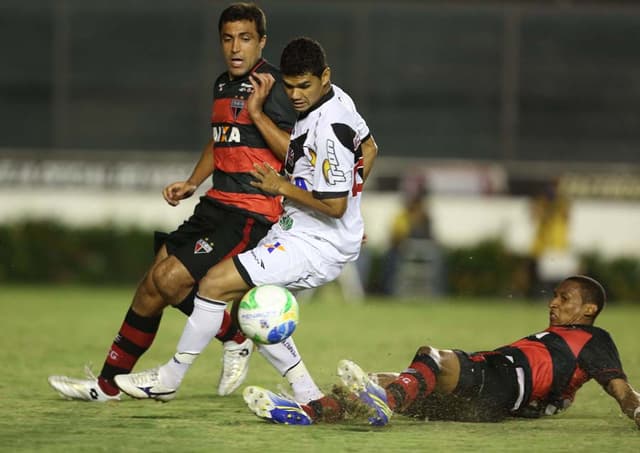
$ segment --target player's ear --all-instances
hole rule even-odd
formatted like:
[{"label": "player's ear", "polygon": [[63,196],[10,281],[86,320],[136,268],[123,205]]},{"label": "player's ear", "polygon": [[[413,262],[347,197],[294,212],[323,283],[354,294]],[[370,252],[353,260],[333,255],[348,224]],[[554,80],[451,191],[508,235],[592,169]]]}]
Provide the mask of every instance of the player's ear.
[{"label": "player's ear", "polygon": [[265,49],[264,48],[266,45],[267,40],[267,36],[266,34],[262,36],[259,41],[259,47],[261,51]]},{"label": "player's ear", "polygon": [[595,317],[598,308],[596,304],[592,303],[585,303],[584,308],[584,315],[592,318]]},{"label": "player's ear", "polygon": [[331,76],[331,71],[330,67],[327,66],[323,71],[321,75],[321,82],[322,86],[326,86],[330,84]]}]

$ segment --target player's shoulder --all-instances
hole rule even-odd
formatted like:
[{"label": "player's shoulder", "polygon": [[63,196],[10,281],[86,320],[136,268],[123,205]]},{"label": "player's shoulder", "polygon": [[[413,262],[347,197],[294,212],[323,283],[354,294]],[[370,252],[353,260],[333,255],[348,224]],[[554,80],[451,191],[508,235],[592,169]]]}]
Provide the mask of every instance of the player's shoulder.
[{"label": "player's shoulder", "polygon": [[352,127],[355,129],[358,122],[358,117],[354,108],[352,108],[352,104],[345,102],[344,98],[339,97],[335,90],[334,91],[333,96],[327,104],[327,113],[325,117],[328,122],[335,123],[341,123]]},{"label": "player's shoulder", "polygon": [[268,73],[272,75],[276,80],[282,80],[281,70],[263,58],[256,67],[255,72],[260,73]]},{"label": "player's shoulder", "polygon": [[335,96],[344,106],[351,110],[355,111],[356,109],[355,104],[353,100],[349,94],[345,92],[342,88],[335,84],[332,84],[332,88]]},{"label": "player's shoulder", "polygon": [[590,333],[593,340],[600,342],[613,342],[611,335],[608,331],[603,328],[593,325],[583,325],[585,326],[580,326],[580,328]]}]

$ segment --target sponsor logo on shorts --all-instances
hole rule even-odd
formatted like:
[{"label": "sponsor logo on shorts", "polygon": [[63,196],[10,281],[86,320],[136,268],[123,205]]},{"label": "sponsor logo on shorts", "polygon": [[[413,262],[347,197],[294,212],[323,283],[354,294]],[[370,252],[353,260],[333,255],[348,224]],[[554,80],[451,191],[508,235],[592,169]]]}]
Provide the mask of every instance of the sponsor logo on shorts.
[{"label": "sponsor logo on shorts", "polygon": [[266,269],[266,268],[263,261],[260,259],[258,257],[255,252],[255,250],[251,250],[250,252],[255,261],[262,269]]},{"label": "sponsor logo on shorts", "polygon": [[194,250],[194,254],[207,254],[213,251],[213,244],[211,244],[205,239],[200,239],[196,242]]},{"label": "sponsor logo on shorts", "polygon": [[273,244],[265,244],[264,247],[266,247],[269,253],[271,253],[276,250],[282,251],[286,251],[283,245],[280,244],[280,242],[276,242]]}]

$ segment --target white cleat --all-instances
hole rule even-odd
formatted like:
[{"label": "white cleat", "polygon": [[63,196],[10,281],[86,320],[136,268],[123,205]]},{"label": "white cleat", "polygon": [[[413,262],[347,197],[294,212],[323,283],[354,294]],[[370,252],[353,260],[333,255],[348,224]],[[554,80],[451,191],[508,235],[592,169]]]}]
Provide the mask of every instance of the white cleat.
[{"label": "white cleat", "polygon": [[377,426],[382,426],[387,424],[393,413],[388,406],[386,391],[375,382],[354,362],[347,360],[341,360],[338,365],[337,373],[343,384],[347,388],[365,404],[374,410],[374,416],[369,417],[369,424]]},{"label": "white cleat", "polygon": [[117,386],[125,393],[134,398],[141,399],[153,399],[165,402],[174,399],[177,389],[168,387],[164,385],[160,382],[159,372],[159,368],[152,369],[136,373],[116,375],[114,379]]},{"label": "white cleat", "polygon": [[249,366],[249,361],[254,348],[252,340],[246,339],[243,343],[239,344],[234,341],[228,341],[224,343],[222,363],[222,369],[218,386],[218,393],[221,397],[232,393],[243,383],[246,378]]},{"label": "white cleat", "polygon": [[70,400],[79,400],[93,402],[119,401],[121,398],[121,393],[112,396],[107,394],[99,387],[97,378],[93,374],[90,369],[86,366],[85,371],[87,375],[87,379],[78,379],[65,376],[54,375],[48,377],[49,384],[62,398]]}]

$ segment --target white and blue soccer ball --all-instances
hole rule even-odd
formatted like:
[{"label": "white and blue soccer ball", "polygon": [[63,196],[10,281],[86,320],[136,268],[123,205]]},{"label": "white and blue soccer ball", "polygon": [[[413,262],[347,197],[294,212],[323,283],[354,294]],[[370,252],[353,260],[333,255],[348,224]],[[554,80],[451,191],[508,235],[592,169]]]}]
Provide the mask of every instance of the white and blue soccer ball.
[{"label": "white and blue soccer ball", "polygon": [[272,285],[264,285],[253,288],[244,295],[239,304],[237,315],[239,326],[244,334],[255,342],[261,344],[275,344],[283,341],[293,333],[297,326],[299,319],[299,306],[296,299],[290,291],[283,287]]}]

